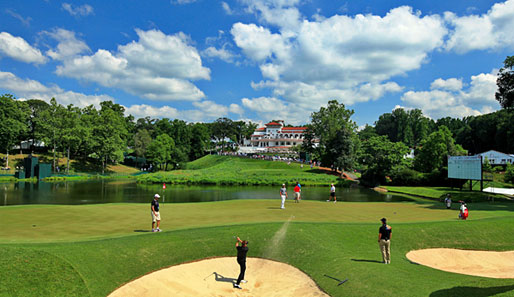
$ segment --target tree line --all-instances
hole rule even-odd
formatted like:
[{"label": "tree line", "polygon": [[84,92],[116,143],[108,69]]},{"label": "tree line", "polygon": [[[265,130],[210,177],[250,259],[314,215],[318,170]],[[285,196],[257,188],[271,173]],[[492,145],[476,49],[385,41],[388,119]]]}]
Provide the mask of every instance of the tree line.
[{"label": "tree line", "polygon": [[69,159],[88,160],[100,165],[103,174],[107,165],[122,162],[127,154],[133,154],[137,159],[147,159],[162,170],[175,169],[185,162],[199,158],[218,145],[224,150],[227,142],[231,141],[239,144],[253,133],[258,124],[232,120],[227,118],[220,118],[211,123],[189,123],[176,119],[153,119],[149,117],[136,119],[131,115],[126,116],[124,107],[109,101],[101,102],[98,109],[92,105],[82,108],[71,105],[65,106],[58,104],[55,98],[50,99],[50,103],[37,99],[22,101],[9,94],[0,95],[0,150],[7,154],[4,166],[8,167],[8,157],[14,146],[19,145],[21,150],[21,143],[27,141],[31,143],[30,152],[34,152],[37,143],[44,143],[44,147],[53,154],[52,168],[56,169],[56,153],[63,153],[67,158],[66,173],[70,170]]}]

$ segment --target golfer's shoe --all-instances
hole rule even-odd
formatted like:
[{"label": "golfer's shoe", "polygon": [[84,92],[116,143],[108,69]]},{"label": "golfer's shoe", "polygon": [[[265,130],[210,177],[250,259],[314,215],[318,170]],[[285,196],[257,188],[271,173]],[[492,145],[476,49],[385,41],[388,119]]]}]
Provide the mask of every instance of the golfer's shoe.
[{"label": "golfer's shoe", "polygon": [[328,202],[330,202],[330,200],[325,200]]},{"label": "golfer's shoe", "polygon": [[157,227],[156,232],[162,232],[162,230],[158,228]]},{"label": "golfer's shoe", "polygon": [[153,228],[151,232],[156,232],[155,228],[154,230]]},{"label": "golfer's shoe", "polygon": [[234,284],[233,287],[235,288],[242,289],[242,287],[240,285],[236,284]]},{"label": "golfer's shoe", "polygon": [[241,283],[247,283],[249,281],[245,280],[241,280]]}]

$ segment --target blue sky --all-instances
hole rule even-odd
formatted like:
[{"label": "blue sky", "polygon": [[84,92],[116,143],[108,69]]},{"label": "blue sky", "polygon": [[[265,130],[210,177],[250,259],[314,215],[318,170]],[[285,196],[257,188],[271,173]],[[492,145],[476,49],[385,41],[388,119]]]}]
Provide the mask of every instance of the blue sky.
[{"label": "blue sky", "polygon": [[458,117],[488,113],[501,108],[494,98],[497,72],[506,57],[514,54],[514,1],[382,1],[254,0],[72,1],[3,1],[0,10],[0,93],[9,93],[20,99],[38,98],[48,101],[54,96],[62,105],[71,104],[82,107],[109,99],[126,107],[126,113],[139,117],[181,119],[190,122],[210,122],[220,117],[264,123],[272,119],[282,119],[291,124],[304,124],[310,122],[310,114],[334,98],[356,112],[352,118],[360,126],[374,123],[380,115],[399,107],[421,109],[425,115],[435,119],[447,116]]}]

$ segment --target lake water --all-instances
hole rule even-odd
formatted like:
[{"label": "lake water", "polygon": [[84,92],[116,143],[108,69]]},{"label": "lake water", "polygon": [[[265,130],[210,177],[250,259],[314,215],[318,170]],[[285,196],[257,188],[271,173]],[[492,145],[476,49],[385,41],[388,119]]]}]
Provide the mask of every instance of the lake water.
[{"label": "lake water", "polygon": [[[168,185],[164,190],[161,184],[138,184],[132,180],[91,180],[88,181],[46,182],[32,183],[27,182],[11,183],[0,183],[0,206],[9,205],[38,204],[88,204],[121,202],[148,203],[152,200],[155,193],[161,194],[161,202],[168,203],[217,201],[240,199],[279,199],[279,187],[263,186],[198,186]],[[395,195],[378,193],[369,189],[356,187],[351,189],[337,188],[336,193],[337,201],[368,202],[387,202],[410,201],[408,197]],[[329,187],[304,187],[302,189],[302,200],[327,200],[329,196]],[[294,198],[293,187],[288,188],[289,199]]]}]

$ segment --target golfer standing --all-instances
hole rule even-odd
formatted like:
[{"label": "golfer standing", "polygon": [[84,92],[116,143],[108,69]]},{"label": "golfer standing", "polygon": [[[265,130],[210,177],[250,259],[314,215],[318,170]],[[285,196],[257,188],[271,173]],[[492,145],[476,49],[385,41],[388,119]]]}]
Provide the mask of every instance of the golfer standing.
[{"label": "golfer standing", "polygon": [[295,198],[294,198],[296,203],[300,203],[299,202],[301,195],[301,188],[298,182],[297,182],[295,187],[294,188],[294,192]]},{"label": "golfer standing", "polygon": [[332,198],[334,199],[334,203],[336,203],[335,187],[334,184],[331,184],[330,192],[330,196],[329,200],[326,201],[329,202]]},{"label": "golfer standing", "polygon": [[281,201],[281,209],[285,209],[285,206],[284,206],[286,198],[287,198],[287,194],[286,185],[284,184],[282,184],[282,186],[279,192],[280,193]]},{"label": "golfer standing", "polygon": [[[240,267],[240,273],[236,282],[233,286],[235,287],[233,288],[243,289],[240,285],[241,282],[245,283],[248,281],[244,280],[244,279],[246,267],[246,258],[248,250],[248,242],[247,240],[243,241],[238,237],[237,238],[236,246],[237,252],[237,261]],[[239,245],[241,242],[241,246]]]},{"label": "golfer standing", "polygon": [[383,263],[388,264],[390,264],[390,241],[392,232],[392,228],[386,223],[386,218],[381,218],[382,225],[379,229],[379,231],[378,240],[383,259]]},{"label": "golfer standing", "polygon": [[[151,203],[152,226],[152,232],[161,232],[160,228],[160,222],[159,203],[158,199],[161,197],[157,194],[156,195],[155,193],[154,198]],[[157,226],[157,228],[155,228],[155,223]]]}]

